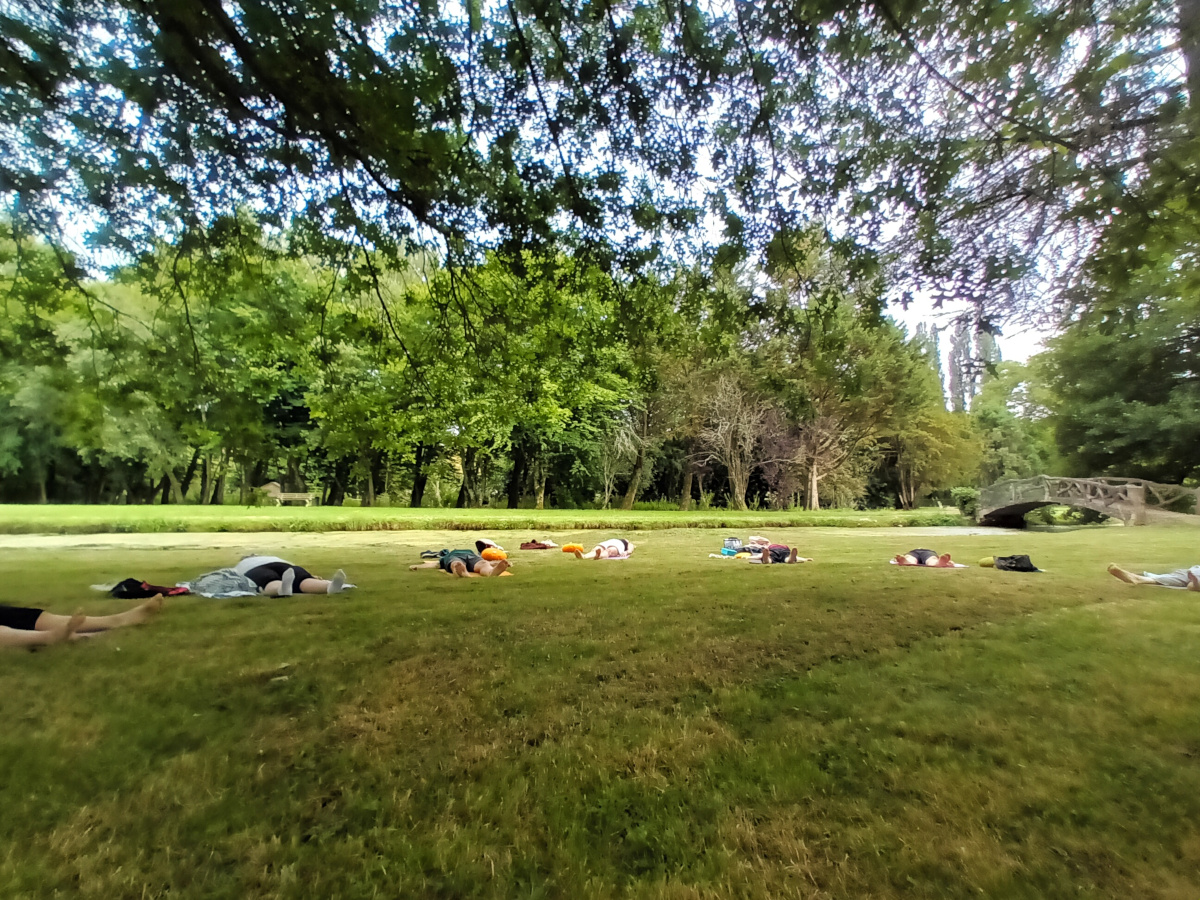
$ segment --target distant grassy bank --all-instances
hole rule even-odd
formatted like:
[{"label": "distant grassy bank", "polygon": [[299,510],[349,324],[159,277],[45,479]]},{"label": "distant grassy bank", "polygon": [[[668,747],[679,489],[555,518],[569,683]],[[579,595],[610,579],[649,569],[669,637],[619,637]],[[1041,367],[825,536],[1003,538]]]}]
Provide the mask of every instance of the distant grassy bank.
[{"label": "distant grassy bank", "polygon": [[460,530],[570,531],[584,529],[627,530],[657,530],[674,528],[901,527],[960,525],[967,523],[956,509],[884,510],[755,511],[709,510],[682,512],[677,511],[449,509],[318,507],[107,506],[61,505],[0,505],[0,534],[160,533],[165,532],[282,532]]}]

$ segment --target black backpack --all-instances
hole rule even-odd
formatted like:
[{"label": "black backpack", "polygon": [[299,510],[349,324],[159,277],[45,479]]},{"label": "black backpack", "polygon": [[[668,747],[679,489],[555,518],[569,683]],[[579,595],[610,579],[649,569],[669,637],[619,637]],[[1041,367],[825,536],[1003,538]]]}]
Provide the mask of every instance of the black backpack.
[{"label": "black backpack", "polygon": [[172,596],[189,593],[186,588],[155,585],[133,578],[127,578],[112,587],[110,591],[111,597],[123,599],[147,599],[159,594],[166,596]]},{"label": "black backpack", "polygon": [[996,569],[1001,570],[1023,572],[1040,572],[1041,570],[1035,567],[1032,563],[1029,555],[1012,555],[1014,556],[994,557],[994,564]]}]

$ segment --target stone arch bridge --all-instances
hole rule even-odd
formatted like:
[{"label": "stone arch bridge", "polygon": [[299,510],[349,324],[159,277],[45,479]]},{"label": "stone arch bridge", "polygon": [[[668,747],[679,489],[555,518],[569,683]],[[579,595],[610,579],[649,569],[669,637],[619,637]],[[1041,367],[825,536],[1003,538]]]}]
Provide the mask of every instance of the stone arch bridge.
[{"label": "stone arch bridge", "polygon": [[1023,527],[1025,513],[1042,506],[1063,505],[1090,509],[1121,520],[1127,525],[1169,522],[1200,524],[1196,489],[1175,485],[1165,485],[1139,479],[1105,478],[1084,479],[1049,476],[1038,476],[1030,479],[1002,481],[980,490],[979,524],[1006,527]]}]

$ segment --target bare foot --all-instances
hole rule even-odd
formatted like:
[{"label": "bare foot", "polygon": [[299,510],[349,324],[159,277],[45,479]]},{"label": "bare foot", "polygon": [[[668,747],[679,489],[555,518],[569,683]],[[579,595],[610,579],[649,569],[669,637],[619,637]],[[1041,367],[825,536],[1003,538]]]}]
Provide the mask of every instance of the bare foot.
[{"label": "bare foot", "polygon": [[[67,639],[73,637],[78,630],[83,626],[87,617],[81,609],[72,614],[65,627]],[[156,595],[161,606],[161,595]]]},{"label": "bare foot", "polygon": [[1187,576],[1188,580],[1187,590],[1200,592],[1200,580],[1194,572],[1189,571]]},{"label": "bare foot", "polygon": [[499,560],[493,564],[491,574],[492,577],[496,577],[500,575],[511,567],[511,563],[507,560]]},{"label": "bare foot", "polygon": [[451,568],[452,574],[458,577],[466,577],[468,573],[464,561],[460,559],[456,559],[451,562]]},{"label": "bare foot", "polygon": [[1128,584],[1135,585],[1139,583],[1136,576],[1113,563],[1108,566],[1107,570],[1111,575]]},{"label": "bare foot", "polygon": [[761,554],[760,562],[765,565],[773,564],[772,562],[769,548],[764,548]]},{"label": "bare foot", "polygon": [[787,560],[789,564],[794,564],[798,562],[798,548],[796,547],[791,548],[791,549]]},{"label": "bare foot", "polygon": [[577,549],[572,551],[576,558],[582,560],[584,557],[583,551]]},{"label": "bare foot", "polygon": [[895,564],[903,566],[913,565],[914,563],[910,561],[906,554],[899,554],[894,557]]},{"label": "bare foot", "polygon": [[76,637],[76,633],[84,624],[86,617],[82,610],[78,610],[60,626],[48,632],[46,643],[51,644],[71,640]]},{"label": "bare foot", "polygon": [[163,597],[160,593],[126,613],[129,618],[120,624],[139,625],[148,622],[162,610],[164,603]]},{"label": "bare foot", "polygon": [[935,565],[938,567],[945,567],[943,568],[953,567],[950,554],[946,553],[938,557]]}]

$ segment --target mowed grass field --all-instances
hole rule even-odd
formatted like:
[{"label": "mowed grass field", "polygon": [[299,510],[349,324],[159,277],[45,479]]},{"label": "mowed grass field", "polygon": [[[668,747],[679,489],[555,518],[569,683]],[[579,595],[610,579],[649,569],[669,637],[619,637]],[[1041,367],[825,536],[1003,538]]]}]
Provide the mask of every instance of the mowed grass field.
[{"label": "mowed grass field", "polygon": [[[406,569],[420,549],[465,544],[463,533],[115,536],[0,540],[4,600],[66,611],[110,612],[127,605],[87,590],[88,583],[135,576],[169,583],[234,561],[243,551],[276,552],[325,575],[342,565],[360,588],[343,596],[229,600],[173,599],[156,623],[38,652],[6,651],[0,659],[0,896],[7,898],[794,897],[1194,898],[1200,895],[1200,594],[1121,585],[1103,571],[1109,561],[1154,569],[1197,562],[1194,530],[1110,528],[1048,534],[801,529],[766,532],[818,559],[813,565],[764,567],[706,558],[730,531],[687,529],[632,534],[640,545],[631,561],[580,562],[557,551],[514,553],[514,577],[464,580]],[[927,545],[973,564],[983,554],[1028,552],[1048,572],[1026,575],[983,569],[920,571],[887,566],[891,554]],[[490,533],[511,549],[532,533]],[[591,544],[596,532],[553,535]]]}]

